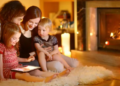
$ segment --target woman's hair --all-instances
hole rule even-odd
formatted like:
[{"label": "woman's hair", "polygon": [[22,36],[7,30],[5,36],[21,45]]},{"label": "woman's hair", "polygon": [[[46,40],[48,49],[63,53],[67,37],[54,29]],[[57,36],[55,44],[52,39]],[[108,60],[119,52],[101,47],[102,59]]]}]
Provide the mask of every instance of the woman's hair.
[{"label": "woman's hair", "polygon": [[49,28],[49,30],[52,30],[52,21],[48,18],[45,18],[41,19],[38,25],[39,26],[37,27],[42,26],[46,28]]},{"label": "woman's hair", "polygon": [[16,17],[20,16],[25,15],[25,7],[17,0],[14,0],[10,1],[4,4],[0,11],[0,18],[1,22],[5,22],[8,21],[6,22],[10,21],[15,17]]},{"label": "woman's hair", "polygon": [[[6,22],[3,27],[4,29],[2,36],[2,43],[4,43],[7,48],[11,37],[17,32],[21,33],[21,31],[18,25],[12,22]],[[18,43],[15,47],[18,51],[17,47],[18,49]]]},{"label": "woman's hair", "polygon": [[34,6],[32,6],[28,8],[26,12],[26,14],[23,19],[23,22],[22,23],[24,24],[31,19],[38,18],[39,17],[40,19],[42,14],[41,11],[38,7]]}]

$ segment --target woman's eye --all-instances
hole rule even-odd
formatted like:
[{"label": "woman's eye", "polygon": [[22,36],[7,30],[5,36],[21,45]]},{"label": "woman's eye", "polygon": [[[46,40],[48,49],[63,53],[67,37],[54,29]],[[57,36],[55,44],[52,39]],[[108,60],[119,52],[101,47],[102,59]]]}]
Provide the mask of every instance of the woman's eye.
[{"label": "woman's eye", "polygon": [[32,21],[29,21],[29,23],[32,23]]}]

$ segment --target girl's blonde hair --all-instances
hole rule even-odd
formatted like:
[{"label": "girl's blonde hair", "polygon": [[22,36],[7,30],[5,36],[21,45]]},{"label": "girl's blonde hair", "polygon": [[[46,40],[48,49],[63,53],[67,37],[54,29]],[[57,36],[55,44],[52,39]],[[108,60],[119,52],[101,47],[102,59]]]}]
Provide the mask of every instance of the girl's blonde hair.
[{"label": "girl's blonde hair", "polygon": [[[10,22],[9,22],[5,23],[5,25],[3,27],[2,37],[2,41],[5,45],[7,48],[11,37],[17,32],[21,33],[21,31],[19,27],[19,26],[14,23]],[[18,44],[16,44],[15,48],[18,50]]]},{"label": "girl's blonde hair", "polygon": [[44,18],[42,19],[41,19],[38,25],[39,26],[37,27],[42,26],[46,28],[49,28],[49,31],[53,30],[52,29],[52,21],[48,18]]}]

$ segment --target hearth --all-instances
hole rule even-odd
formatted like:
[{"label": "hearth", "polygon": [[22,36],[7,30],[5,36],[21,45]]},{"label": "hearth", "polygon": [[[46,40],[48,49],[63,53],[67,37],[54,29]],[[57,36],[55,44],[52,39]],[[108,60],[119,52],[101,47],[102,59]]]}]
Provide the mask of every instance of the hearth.
[{"label": "hearth", "polygon": [[97,31],[98,35],[98,50],[100,49],[115,50],[120,50],[120,8],[97,8],[97,14],[98,20],[97,18],[98,22],[97,20],[98,29],[98,33]]}]

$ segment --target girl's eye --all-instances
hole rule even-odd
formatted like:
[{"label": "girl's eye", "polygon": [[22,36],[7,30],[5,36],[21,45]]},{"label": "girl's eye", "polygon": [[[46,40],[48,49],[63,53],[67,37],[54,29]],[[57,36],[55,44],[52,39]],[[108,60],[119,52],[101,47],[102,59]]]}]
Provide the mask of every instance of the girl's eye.
[{"label": "girl's eye", "polygon": [[38,23],[35,23],[35,25],[38,25]]}]

